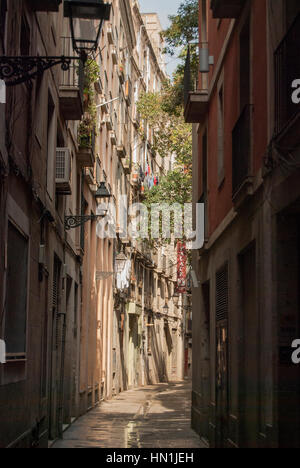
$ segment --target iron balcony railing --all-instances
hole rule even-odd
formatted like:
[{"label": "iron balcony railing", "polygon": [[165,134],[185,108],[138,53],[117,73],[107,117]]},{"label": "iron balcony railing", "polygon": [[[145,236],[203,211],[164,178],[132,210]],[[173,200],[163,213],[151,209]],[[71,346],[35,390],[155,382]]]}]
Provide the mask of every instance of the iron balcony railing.
[{"label": "iron balcony railing", "polygon": [[300,45],[300,13],[298,15],[275,52],[275,83],[276,101],[275,118],[275,130],[276,134],[280,133],[285,126],[292,120],[299,111],[299,104],[294,103],[292,99],[293,90],[292,85],[295,80],[300,78],[300,61],[299,57]]},{"label": "iron balcony railing", "polygon": [[[61,72],[60,85],[65,88],[78,88],[79,90],[81,99],[83,100],[84,86],[84,67],[82,61],[78,60],[79,61],[72,61],[68,70]],[[68,37],[61,37],[62,49],[62,55],[69,57],[74,56],[74,52],[72,42],[72,38]]]},{"label": "iron balcony railing", "polygon": [[252,109],[252,105],[246,105],[241,114],[232,132],[232,181],[233,195],[234,197],[243,184],[251,175],[251,131]]}]

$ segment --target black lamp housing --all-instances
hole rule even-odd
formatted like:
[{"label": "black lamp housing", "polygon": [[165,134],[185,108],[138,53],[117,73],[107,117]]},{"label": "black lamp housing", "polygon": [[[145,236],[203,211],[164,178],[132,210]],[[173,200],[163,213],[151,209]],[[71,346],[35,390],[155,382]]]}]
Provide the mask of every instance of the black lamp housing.
[{"label": "black lamp housing", "polygon": [[[98,45],[103,24],[103,22],[110,19],[111,4],[105,3],[101,0],[89,0],[85,1],[81,0],[64,0],[64,16],[70,19],[70,26],[74,50],[79,54],[83,61],[85,61],[89,55],[97,50]],[[78,19],[80,20],[78,28]]]},{"label": "black lamp housing", "polygon": [[111,198],[111,195],[106,186],[105,182],[101,182],[100,185],[94,195],[95,199],[98,200],[104,199]]},{"label": "black lamp housing", "polygon": [[96,19],[106,21],[110,19],[111,4],[105,3],[101,0],[86,0],[88,1],[80,0],[64,0],[64,16],[71,18],[92,19]]},{"label": "black lamp housing", "polygon": [[117,273],[121,273],[125,267],[127,260],[127,259],[126,255],[122,252],[121,253],[117,255],[115,263],[116,263],[116,271]]}]

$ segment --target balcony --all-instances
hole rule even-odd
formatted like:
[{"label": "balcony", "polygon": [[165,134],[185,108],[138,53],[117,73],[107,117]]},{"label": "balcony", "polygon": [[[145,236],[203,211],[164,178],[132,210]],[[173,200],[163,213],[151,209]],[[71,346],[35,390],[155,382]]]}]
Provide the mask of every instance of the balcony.
[{"label": "balcony", "polygon": [[211,7],[213,14],[213,18],[238,18],[241,13],[244,6],[246,4],[246,0],[211,0]]},{"label": "balcony", "polygon": [[134,126],[137,128],[140,126],[140,115],[136,108],[133,116],[133,121],[132,121]]},{"label": "balcony", "polygon": [[[59,100],[61,112],[65,120],[80,120],[83,114],[83,101],[84,79],[84,71],[82,62],[78,60],[78,62],[72,61],[69,70],[61,72],[61,77],[59,89]],[[62,51],[64,56],[74,56],[71,39],[69,38],[62,38]]]},{"label": "balcony", "polygon": [[59,11],[59,7],[62,2],[62,0],[42,0],[44,1],[38,0],[29,0],[29,4],[31,7],[33,11],[48,12],[57,12]]},{"label": "balcony", "polygon": [[[287,145],[292,146],[296,143],[295,138],[299,143],[300,108],[298,103],[293,102],[292,96],[293,90],[292,84],[296,79],[300,79],[300,64],[299,60],[300,40],[300,13],[290,28],[284,38],[275,52],[275,91],[276,95],[275,120],[275,132],[278,137],[282,133],[293,133],[293,135],[289,135]],[[295,132],[289,132],[294,125]]]},{"label": "balcony", "polygon": [[110,132],[110,139],[111,143],[115,146],[117,143],[117,139],[116,134],[114,130],[113,130],[111,131]]},{"label": "balcony", "polygon": [[125,175],[126,174],[130,174],[131,170],[131,166],[130,161],[128,158],[123,162],[123,167]]},{"label": "balcony", "polygon": [[94,172],[92,167],[85,167],[84,170],[84,175],[86,182],[90,185],[94,185],[95,183],[94,176]]},{"label": "balcony", "polygon": [[118,143],[117,149],[117,153],[120,159],[125,158],[127,153],[126,154],[126,149],[124,144],[120,143],[119,145]]},{"label": "balcony", "polygon": [[208,90],[193,90],[191,70],[190,54],[188,53],[185,65],[184,78],[184,115],[186,123],[202,123],[207,113],[208,107]]},{"label": "balcony", "polygon": [[127,153],[126,148],[126,146],[128,139],[127,129],[125,125],[121,123],[118,127],[117,144],[117,151],[118,157],[122,159],[126,157]]},{"label": "balcony", "polygon": [[232,192],[233,200],[239,204],[239,203],[252,194],[252,175],[251,152],[251,126],[253,106],[247,105],[243,110],[232,132]]},{"label": "balcony", "polygon": [[103,92],[103,86],[101,78],[99,78],[94,84],[95,89],[98,94],[101,95]]},{"label": "balcony", "polygon": [[81,137],[79,141],[79,148],[77,154],[77,160],[80,166],[84,168],[92,167],[93,169],[95,162],[95,134],[93,131],[90,136],[86,137]]},{"label": "balcony", "polygon": [[107,30],[107,35],[108,43],[111,45],[115,44],[114,43],[114,38],[112,25],[110,25],[112,24],[108,25]]},{"label": "balcony", "polygon": [[118,64],[118,59],[117,50],[115,46],[111,46],[111,53],[113,64],[116,65]]},{"label": "balcony", "polygon": [[130,78],[128,78],[125,83],[125,98],[128,105],[130,105],[131,101],[132,91],[132,84]]},{"label": "balcony", "polygon": [[118,74],[121,84],[124,84],[125,82],[125,73],[124,64],[121,62],[119,65],[118,70]]},{"label": "balcony", "polygon": [[110,131],[112,131],[113,128],[112,123],[111,117],[110,114],[107,114],[105,117],[105,121],[107,129]]},{"label": "balcony", "polygon": [[202,123],[205,118],[208,108],[208,91],[196,91],[194,92],[189,92],[187,100],[185,106],[184,113],[185,121],[188,123]]},{"label": "balcony", "polygon": [[108,113],[109,112],[109,108],[107,103],[107,99],[106,99],[105,95],[102,95],[100,99],[100,103],[102,112],[104,113]]}]

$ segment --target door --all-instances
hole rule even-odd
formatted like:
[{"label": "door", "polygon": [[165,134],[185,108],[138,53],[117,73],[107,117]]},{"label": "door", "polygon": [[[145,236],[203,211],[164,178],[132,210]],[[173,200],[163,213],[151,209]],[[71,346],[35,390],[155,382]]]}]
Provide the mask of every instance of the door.
[{"label": "door", "polygon": [[136,387],[138,382],[138,358],[137,353],[138,355],[138,321],[136,315],[131,314],[129,317],[129,372],[128,376],[129,382],[129,387]]},{"label": "door", "polygon": [[224,447],[227,439],[228,415],[228,329],[227,320],[218,324],[216,332],[216,345],[217,349],[216,360],[216,398],[217,420],[217,434],[216,441],[217,447]]},{"label": "door", "polygon": [[172,350],[172,375],[173,379],[178,377],[177,374],[178,353],[178,344],[177,329],[172,329],[172,341],[173,345]]},{"label": "door", "polygon": [[240,443],[243,448],[256,448],[258,444],[259,420],[259,361],[260,357],[259,352],[259,327],[256,294],[256,272],[255,247],[253,244],[240,258],[241,265],[242,295],[241,312],[243,319],[243,344],[240,375],[240,400],[241,422],[241,436]]},{"label": "door", "polygon": [[227,438],[228,428],[229,399],[228,384],[228,265],[226,264],[222,269],[217,272],[216,279],[216,446],[219,448],[225,447]]}]

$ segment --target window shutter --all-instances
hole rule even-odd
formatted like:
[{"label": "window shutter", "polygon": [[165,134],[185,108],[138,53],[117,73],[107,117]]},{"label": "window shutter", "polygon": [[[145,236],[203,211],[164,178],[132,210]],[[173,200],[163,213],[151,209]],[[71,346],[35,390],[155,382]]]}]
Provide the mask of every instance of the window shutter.
[{"label": "window shutter", "polygon": [[222,269],[217,272],[216,277],[216,318],[217,322],[228,319],[228,263]]}]

